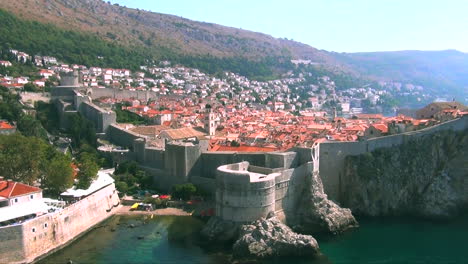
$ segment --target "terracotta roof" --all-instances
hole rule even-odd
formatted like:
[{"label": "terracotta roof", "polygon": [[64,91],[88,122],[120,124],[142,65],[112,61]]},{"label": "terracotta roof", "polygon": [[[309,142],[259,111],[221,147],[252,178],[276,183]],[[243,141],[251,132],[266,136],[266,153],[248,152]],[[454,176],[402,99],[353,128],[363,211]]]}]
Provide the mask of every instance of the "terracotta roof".
[{"label": "terracotta roof", "polygon": [[14,127],[7,122],[5,121],[0,121],[0,129],[13,129]]},{"label": "terracotta roof", "polygon": [[279,149],[272,147],[266,147],[246,146],[238,146],[240,147],[226,146],[216,145],[210,150],[213,151],[229,151],[248,152],[267,152],[276,151]]},{"label": "terracotta roof", "polygon": [[379,130],[383,133],[387,133],[388,131],[388,126],[384,124],[374,124],[373,127]]},{"label": "terracotta roof", "polygon": [[383,115],[381,114],[356,114],[355,116],[359,119],[383,119]]},{"label": "terracotta roof", "polygon": [[128,129],[140,135],[153,136],[157,136],[162,131],[169,128],[170,127],[158,125],[153,125],[155,126],[137,126],[130,129]]},{"label": "terracotta roof", "polygon": [[7,198],[24,195],[31,193],[39,192],[42,190],[39,188],[27,185],[22,183],[11,181],[0,181],[0,197]]},{"label": "terracotta roof", "polygon": [[165,130],[161,132],[161,136],[163,133],[165,134],[173,140],[177,140],[182,139],[197,137],[197,138],[206,136],[207,134],[205,133],[190,127],[183,127],[185,128],[171,129]]}]

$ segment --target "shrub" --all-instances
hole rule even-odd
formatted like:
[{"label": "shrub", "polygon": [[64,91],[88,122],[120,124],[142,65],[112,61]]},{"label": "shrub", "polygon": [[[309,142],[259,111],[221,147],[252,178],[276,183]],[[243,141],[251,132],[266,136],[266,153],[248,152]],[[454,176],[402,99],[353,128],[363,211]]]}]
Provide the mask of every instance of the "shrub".
[{"label": "shrub", "polygon": [[189,200],[192,195],[196,194],[197,190],[196,186],[190,183],[186,183],[188,184],[181,184],[175,185],[173,186],[172,195],[175,199]]}]

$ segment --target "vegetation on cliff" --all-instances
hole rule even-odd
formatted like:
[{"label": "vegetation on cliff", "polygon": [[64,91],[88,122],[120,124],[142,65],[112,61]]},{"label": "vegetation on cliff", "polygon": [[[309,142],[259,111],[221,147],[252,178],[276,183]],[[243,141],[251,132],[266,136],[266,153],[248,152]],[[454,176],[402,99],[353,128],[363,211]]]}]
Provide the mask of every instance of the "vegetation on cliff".
[{"label": "vegetation on cliff", "polygon": [[127,110],[122,110],[122,104],[118,103],[117,103],[113,109],[113,110],[116,114],[116,121],[119,123],[130,123],[136,125],[148,124],[147,120],[143,117],[138,115],[138,114],[131,112]]},{"label": "vegetation on cliff", "polygon": [[114,178],[116,183],[116,187],[118,191],[124,194],[135,194],[139,190],[151,189],[153,187],[152,181],[152,177],[146,174],[146,172],[138,168],[138,164],[134,161],[126,161],[117,165],[113,178]]},{"label": "vegetation on cliff", "polygon": [[0,118],[17,124],[17,128],[23,135],[37,137],[42,139],[47,140],[47,132],[38,120],[33,116],[26,114],[23,110],[23,106],[19,102],[20,95],[11,93],[7,88],[0,86],[0,98],[3,98],[0,101]]}]

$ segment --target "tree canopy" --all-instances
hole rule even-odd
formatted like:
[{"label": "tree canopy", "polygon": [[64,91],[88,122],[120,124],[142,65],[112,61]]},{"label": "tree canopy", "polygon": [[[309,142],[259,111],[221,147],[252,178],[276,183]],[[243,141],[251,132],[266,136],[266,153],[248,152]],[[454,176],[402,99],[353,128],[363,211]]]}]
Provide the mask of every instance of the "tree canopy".
[{"label": "tree canopy", "polygon": [[12,135],[0,135],[0,175],[12,180],[29,184],[40,183],[40,187],[52,193],[59,193],[72,186],[73,182],[73,171],[71,167],[71,158],[68,156],[59,152],[52,146],[48,144],[42,139],[35,137],[26,137],[17,133]]}]

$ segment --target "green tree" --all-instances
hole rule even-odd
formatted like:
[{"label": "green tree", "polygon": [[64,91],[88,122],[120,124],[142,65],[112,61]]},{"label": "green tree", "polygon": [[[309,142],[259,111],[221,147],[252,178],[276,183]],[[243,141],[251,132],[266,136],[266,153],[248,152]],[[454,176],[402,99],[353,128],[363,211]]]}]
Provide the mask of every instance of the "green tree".
[{"label": "green tree", "polygon": [[87,189],[91,185],[92,181],[96,179],[99,168],[95,161],[91,156],[92,155],[82,155],[80,158],[78,166],[79,170],[78,177],[78,182],[77,187],[80,189]]},{"label": "green tree", "polygon": [[187,184],[182,184],[174,185],[173,187],[172,194],[173,198],[185,200],[189,200],[192,195],[196,194],[197,190],[196,186],[190,183],[185,183]]},{"label": "green tree", "polygon": [[128,186],[126,182],[120,181],[116,183],[116,189],[121,193],[127,193],[128,191]]},{"label": "green tree", "polygon": [[59,117],[58,113],[53,104],[40,101],[39,101],[35,103],[36,114],[36,118],[40,121],[42,125],[47,131],[51,133],[55,133],[59,131],[58,130],[60,126],[59,121]]},{"label": "green tree", "polygon": [[47,188],[50,193],[55,194],[59,194],[69,188],[73,186],[73,170],[71,166],[71,160],[69,156],[63,155],[56,155],[49,163],[46,169],[46,176],[42,184],[43,187]]},{"label": "green tree", "polygon": [[70,125],[67,130],[67,133],[71,136],[74,147],[79,147],[83,144],[88,144],[92,146],[97,146],[96,137],[96,132],[93,123],[85,118],[84,118],[79,114],[75,114],[70,116]]},{"label": "green tree", "polygon": [[43,127],[40,121],[29,115],[23,115],[19,120],[17,124],[18,129],[23,135],[28,136],[32,136],[40,138],[47,140],[47,132]]},{"label": "green tree", "polygon": [[35,92],[39,91],[38,87],[35,85],[31,83],[26,83],[23,88],[25,90],[23,91],[31,92]]},{"label": "green tree", "polygon": [[38,180],[43,172],[42,167],[45,161],[44,151],[47,147],[47,144],[37,138],[31,137],[25,137],[19,134],[13,134],[15,135],[4,136],[0,136],[0,175],[10,179],[28,184],[32,184],[37,180]]},{"label": "green tree", "polygon": [[48,144],[43,140],[36,137],[26,137],[18,133],[11,135],[0,135],[0,175],[12,180],[29,184],[40,183],[40,187],[53,193],[59,193],[72,185],[73,181],[73,171],[70,165],[70,157],[57,151],[54,147]]}]

